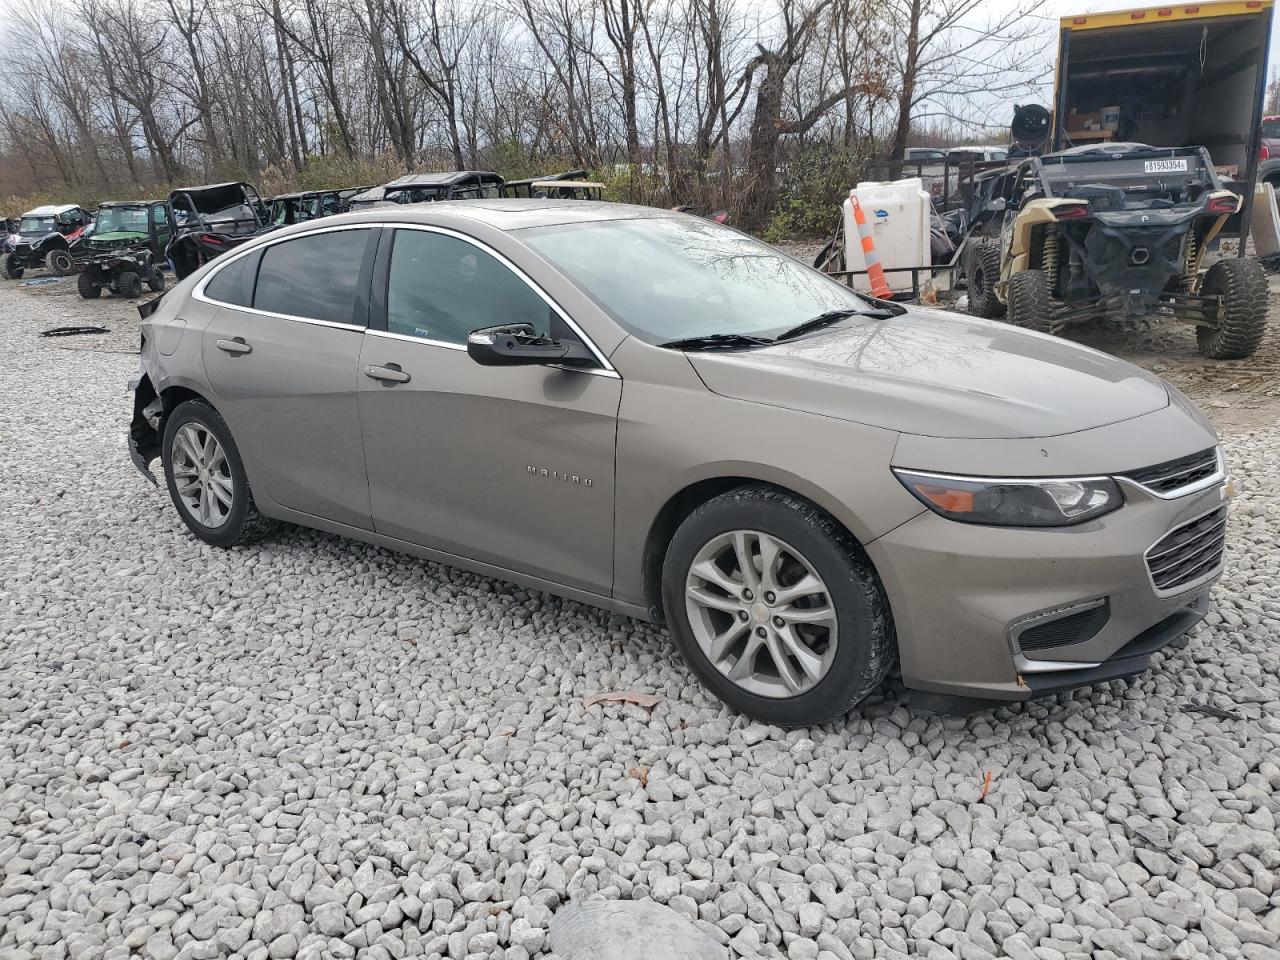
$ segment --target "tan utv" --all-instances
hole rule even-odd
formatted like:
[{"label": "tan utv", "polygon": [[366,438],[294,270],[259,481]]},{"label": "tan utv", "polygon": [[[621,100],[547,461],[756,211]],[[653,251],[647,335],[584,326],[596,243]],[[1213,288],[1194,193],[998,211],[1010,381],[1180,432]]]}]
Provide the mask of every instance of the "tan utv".
[{"label": "tan utv", "polygon": [[1099,318],[1124,321],[1155,315],[1195,324],[1200,354],[1213,359],[1240,359],[1254,354],[1265,332],[1268,286],[1264,268],[1254,259],[1223,257],[1204,270],[1205,253],[1240,204],[1239,196],[1223,188],[1205,148],[1160,148],[1132,143],[1090,145],[1030,159],[1003,175],[994,187],[988,233],[969,238],[965,255],[970,313],[990,319],[1006,315],[1013,325],[1054,333],[1075,322]]}]

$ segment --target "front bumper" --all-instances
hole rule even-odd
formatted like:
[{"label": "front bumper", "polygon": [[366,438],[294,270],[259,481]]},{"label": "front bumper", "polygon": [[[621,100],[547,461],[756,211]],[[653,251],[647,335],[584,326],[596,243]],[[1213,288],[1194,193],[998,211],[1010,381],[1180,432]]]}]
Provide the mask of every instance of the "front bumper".
[{"label": "front bumper", "polygon": [[[1124,483],[1126,503],[1122,509],[1080,526],[1041,530],[968,526],[927,511],[868,545],[867,549],[882,578],[894,616],[905,686],[916,690],[979,700],[1018,700],[1144,671],[1153,653],[1186,634],[1207,612],[1208,589],[1223,571],[1220,560],[1189,581],[1169,590],[1157,590],[1144,555],[1173,529],[1224,508],[1226,482],[1174,499],[1163,499],[1139,487]],[[1029,626],[1058,621],[1077,612],[1082,618],[1094,610],[1090,628],[1067,643],[1044,646],[1023,641]]]}]

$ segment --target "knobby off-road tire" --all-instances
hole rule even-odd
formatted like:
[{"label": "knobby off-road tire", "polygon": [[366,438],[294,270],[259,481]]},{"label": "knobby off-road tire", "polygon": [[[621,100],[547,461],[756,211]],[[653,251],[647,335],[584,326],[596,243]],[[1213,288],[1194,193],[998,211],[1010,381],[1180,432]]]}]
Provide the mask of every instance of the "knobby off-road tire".
[{"label": "knobby off-road tire", "polygon": [[1004,315],[1006,308],[997,297],[995,287],[1000,278],[1001,268],[1000,243],[990,239],[980,239],[970,243],[966,271],[968,279],[968,309],[971,314],[988,319],[998,318]]},{"label": "knobby off-road tire", "polygon": [[152,292],[163,292],[165,288],[166,282],[164,275],[160,267],[153,265],[148,276],[146,281],[147,285]]},{"label": "knobby off-road tire", "polygon": [[[764,722],[788,726],[816,725],[843,715],[879,686],[898,658],[890,609],[878,576],[861,546],[830,516],[805,499],[773,487],[751,484],[730,490],[695,509],[676,530],[664,560],[662,590],[666,620],[681,654],[707,687],[733,709]],[[834,651],[823,659],[823,673],[796,694],[768,673],[776,663],[770,641],[758,640],[757,655],[748,658],[746,643],[720,646],[707,640],[728,636],[728,626],[741,620],[750,641],[771,622],[780,625],[793,616],[796,624],[786,628],[792,638],[822,637],[821,629],[800,617],[829,608],[835,613]],[[774,584],[779,593],[764,592],[770,581],[759,580],[753,604],[731,594],[734,587],[747,585],[739,570],[725,576],[723,564],[711,573],[712,580],[728,584],[728,589],[713,587],[696,571],[707,571],[705,556],[728,539],[728,557],[734,557],[739,535],[761,548],[752,570],[763,568],[766,540],[783,549]],[[821,592],[788,590],[795,585],[810,575],[820,584]],[[792,649],[777,630],[778,649]],[[799,597],[794,606],[783,598],[789,591]],[[730,679],[741,668],[752,677]],[[791,676],[803,676],[798,658]],[[711,593],[714,610],[701,600]]]},{"label": "knobby off-road tire", "polygon": [[4,263],[4,268],[5,276],[9,279],[20,279],[24,274],[25,268],[20,266],[16,254],[11,253],[6,256]]},{"label": "knobby off-road tire", "polygon": [[69,276],[75,271],[74,260],[68,250],[56,249],[49,252],[45,261],[47,270],[55,276]]},{"label": "knobby off-road tire", "polygon": [[77,279],[77,285],[78,291],[81,297],[87,299],[95,299],[100,297],[102,288],[93,279],[88,272],[81,272]]},{"label": "knobby off-road tire", "polygon": [[[168,492],[182,520],[198,538],[214,546],[229,547],[254,542],[274,529],[278,522],[261,514],[256,506],[238,450],[227,426],[216,410],[203,401],[194,400],[181,403],[166,419],[161,448],[161,456]],[[223,517],[200,516],[200,511],[191,505],[191,496],[184,494],[186,482],[192,479],[191,464],[193,458],[174,445],[193,434],[198,438],[212,437],[222,457],[221,461],[214,454],[209,475],[217,474],[223,484],[222,489],[230,488],[229,505],[219,499],[219,512],[226,510]],[[208,447],[207,441],[197,444],[202,450]]]},{"label": "knobby off-road tire", "polygon": [[1256,259],[1220,259],[1209,268],[1201,288],[1201,293],[1222,296],[1224,309],[1221,322],[1217,328],[1197,327],[1198,351],[1207,358],[1227,360],[1249,358],[1257,349],[1265,333],[1268,301],[1268,282],[1264,268]]},{"label": "knobby off-road tire", "polygon": [[1046,278],[1042,270],[1028,270],[1010,276],[1007,289],[1008,321],[1015,326],[1044,333],[1052,332],[1052,307]]},{"label": "knobby off-road tire", "polygon": [[120,272],[117,278],[116,283],[117,292],[122,296],[129,298],[136,298],[141,292],[141,279],[137,273],[131,270]]}]

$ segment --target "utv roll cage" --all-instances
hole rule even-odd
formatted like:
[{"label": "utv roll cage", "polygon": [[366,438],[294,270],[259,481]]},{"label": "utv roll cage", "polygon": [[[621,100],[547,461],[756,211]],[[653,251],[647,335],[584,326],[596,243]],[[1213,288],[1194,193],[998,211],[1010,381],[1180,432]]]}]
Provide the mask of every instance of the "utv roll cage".
[{"label": "utv roll cage", "polygon": [[510,181],[506,181],[502,188],[502,196],[512,198],[542,198],[585,199],[602,200],[604,185],[586,180],[588,173],[585,169],[573,169],[556,174]]},{"label": "utv roll cage", "polygon": [[384,202],[407,204],[448,200],[490,198],[500,196],[504,181],[500,174],[484,171],[454,171],[450,172],[410,174],[392,181],[382,186]]},{"label": "utv roll cage", "polygon": [[175,189],[167,200],[169,219],[173,233],[166,253],[178,279],[182,279],[213,258],[259,234],[276,226],[270,222],[266,206],[254,185],[243,181]]},{"label": "utv roll cage", "polygon": [[352,198],[371,188],[364,186],[340,189],[304,191],[278,195],[267,201],[269,221],[276,225],[290,225],[350,211]]}]

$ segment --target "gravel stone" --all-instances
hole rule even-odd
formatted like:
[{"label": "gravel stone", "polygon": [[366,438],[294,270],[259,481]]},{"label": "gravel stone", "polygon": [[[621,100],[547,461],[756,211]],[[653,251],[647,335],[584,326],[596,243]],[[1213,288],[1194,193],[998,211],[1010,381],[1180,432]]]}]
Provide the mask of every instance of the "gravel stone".
[{"label": "gravel stone", "polygon": [[[7,281],[0,284],[0,566],[0,956],[15,960],[352,958],[549,959],[551,917],[567,903],[651,899],[668,904],[734,958],[950,958],[1270,960],[1280,954],[1280,800],[1280,420],[1228,433],[1224,445],[1239,492],[1229,526],[1227,575],[1213,590],[1214,608],[1184,647],[1155,656],[1149,674],[1044,700],[947,718],[912,711],[902,687],[891,683],[848,717],[818,729],[786,731],[733,716],[694,683],[661,629],[468,573],[295,527],[231,552],[204,547],[186,533],[164,495],[136,475],[123,448],[138,329],[132,305],[111,299],[82,303],[67,283],[31,291]],[[651,712],[614,704],[585,710],[583,696],[606,689],[641,689],[663,698]],[[102,321],[113,334],[81,343],[40,340],[41,328]]]}]

